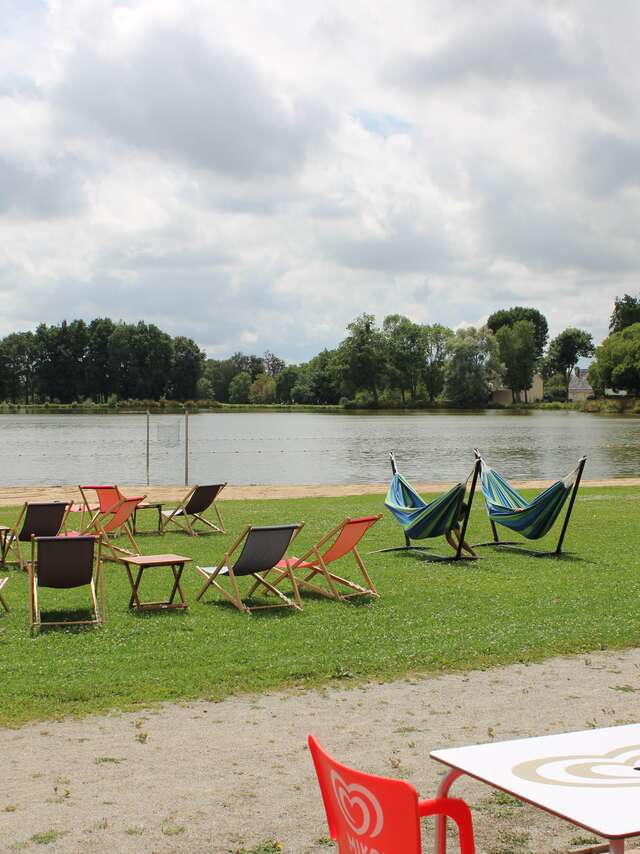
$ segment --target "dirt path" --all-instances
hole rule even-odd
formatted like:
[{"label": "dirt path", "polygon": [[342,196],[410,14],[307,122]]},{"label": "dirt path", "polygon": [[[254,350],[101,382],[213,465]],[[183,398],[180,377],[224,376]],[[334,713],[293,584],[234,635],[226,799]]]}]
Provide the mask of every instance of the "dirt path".
[{"label": "dirt path", "polygon": [[[281,499],[288,498],[319,497],[334,497],[352,495],[385,494],[388,487],[388,483],[367,483],[363,484],[329,485],[291,485],[275,486],[267,485],[227,486],[221,496],[221,500]],[[80,497],[77,488],[73,486],[56,485],[58,486],[11,486],[0,487],[0,506],[17,506],[26,501],[71,500],[77,501]],[[149,501],[177,502],[184,497],[186,490],[184,486],[166,485],[147,486],[136,484],[121,485],[122,491],[128,495],[146,495]],[[640,478],[622,478],[584,481],[582,485],[595,487],[612,486],[640,486]],[[438,492],[451,487],[453,483],[432,483],[413,484],[423,493]],[[552,481],[533,480],[514,483],[517,488],[532,488],[541,489],[550,485]]]},{"label": "dirt path", "polygon": [[[29,725],[16,730],[0,730],[3,782],[0,799],[1,851],[54,851],[58,854],[117,852],[144,854],[215,854],[262,851],[260,843],[278,839],[289,854],[321,854],[328,851],[321,802],[305,744],[307,733],[314,730],[327,747],[344,761],[373,772],[409,779],[424,796],[434,795],[440,770],[427,756],[431,748],[634,722],[640,718],[640,649],[588,655],[431,678],[409,678],[396,682],[231,698],[219,703],[196,702],[162,707],[144,712]],[[589,834],[527,806],[505,802],[480,783],[460,781],[453,788],[473,805],[479,852],[552,852],[585,840]],[[431,832],[423,850],[433,851]]]}]

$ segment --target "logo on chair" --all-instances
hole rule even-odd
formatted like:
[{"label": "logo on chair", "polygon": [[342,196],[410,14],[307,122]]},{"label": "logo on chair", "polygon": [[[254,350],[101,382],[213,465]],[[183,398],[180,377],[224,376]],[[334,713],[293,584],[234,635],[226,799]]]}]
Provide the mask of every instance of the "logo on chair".
[{"label": "logo on chair", "polygon": [[342,814],[353,833],[359,836],[366,835],[371,838],[378,836],[382,830],[384,822],[384,818],[381,806],[377,798],[366,788],[358,784],[349,785],[332,769],[331,774],[331,781],[334,793]]}]

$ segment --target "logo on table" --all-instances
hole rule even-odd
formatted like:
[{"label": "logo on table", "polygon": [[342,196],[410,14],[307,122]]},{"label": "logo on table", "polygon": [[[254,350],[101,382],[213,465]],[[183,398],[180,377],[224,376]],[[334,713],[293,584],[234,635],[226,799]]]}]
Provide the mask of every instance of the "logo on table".
[{"label": "logo on table", "polygon": [[527,781],[561,786],[599,788],[616,787],[640,787],[640,771],[635,767],[640,765],[640,744],[615,749],[601,755],[567,755],[551,756],[523,762],[514,766],[512,770],[513,774]]},{"label": "logo on table", "polygon": [[367,836],[372,839],[378,836],[382,830],[384,822],[384,817],[380,803],[373,793],[363,786],[356,784],[349,785],[332,769],[331,774],[331,781],[334,793],[344,819],[353,833],[358,836]]}]

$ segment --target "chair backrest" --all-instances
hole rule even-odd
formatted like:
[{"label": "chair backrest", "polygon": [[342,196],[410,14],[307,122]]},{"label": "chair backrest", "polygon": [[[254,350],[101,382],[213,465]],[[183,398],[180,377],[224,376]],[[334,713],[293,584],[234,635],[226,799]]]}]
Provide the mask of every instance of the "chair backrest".
[{"label": "chair backrest", "polygon": [[369,528],[381,518],[380,514],[375,516],[347,519],[342,524],[341,529],[337,532],[337,536],[333,543],[322,556],[323,562],[326,564],[336,560],[353,550]]},{"label": "chair backrest", "polygon": [[226,484],[214,484],[212,485],[202,485],[196,486],[185,506],[185,512],[188,514],[199,514],[208,509]]},{"label": "chair backrest", "polygon": [[420,823],[417,792],[409,783],[359,772],[336,761],[322,748],[314,736],[310,735],[308,740],[324,803],[331,838],[337,841],[339,854],[418,854],[422,853]]},{"label": "chair backrest", "polygon": [[121,498],[117,504],[108,512],[112,514],[108,520],[100,522],[102,529],[105,533],[109,533],[123,526],[129,519],[138,504],[143,501],[144,496],[139,496],[130,498]]},{"label": "chair backrest", "polygon": [[91,490],[95,492],[98,501],[100,513],[108,513],[117,503],[123,497],[119,489],[116,485],[90,485],[80,487],[81,492],[84,494],[84,490]]},{"label": "chair backrest", "polygon": [[96,537],[91,536],[70,537],[41,537],[35,539],[37,550],[35,571],[39,587],[59,588],[66,589],[86,585],[91,582],[93,571],[94,552]]},{"label": "chair backrest", "polygon": [[68,505],[66,502],[28,502],[26,507],[21,530],[18,535],[18,539],[22,542],[28,542],[33,537],[55,537],[60,531]]},{"label": "chair backrest", "polygon": [[300,528],[300,524],[288,524],[290,525],[275,526],[251,527],[247,534],[242,550],[233,567],[234,575],[245,575],[265,571],[274,567],[285,555],[293,536]]}]

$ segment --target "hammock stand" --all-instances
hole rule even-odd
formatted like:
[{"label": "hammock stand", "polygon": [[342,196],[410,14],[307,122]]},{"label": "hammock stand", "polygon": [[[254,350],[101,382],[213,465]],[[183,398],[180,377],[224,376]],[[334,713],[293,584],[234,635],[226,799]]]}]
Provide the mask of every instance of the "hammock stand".
[{"label": "hammock stand", "polygon": [[[385,505],[396,517],[403,528],[405,542],[404,546],[386,548],[371,553],[378,553],[404,551],[417,551],[425,553],[424,562],[450,562],[464,560],[474,561],[479,558],[462,554],[462,545],[464,541],[471,511],[474,494],[482,462],[477,458],[473,469],[465,481],[458,484],[448,493],[443,494],[440,498],[445,498],[456,491],[460,492],[457,504],[458,509],[464,499],[469,478],[473,475],[466,512],[462,524],[458,546],[454,556],[450,557],[434,554],[426,547],[414,545],[405,525],[400,520],[396,512],[389,503],[389,492],[385,500]],[[426,509],[435,503],[436,499],[429,504],[425,503],[410,485],[398,472],[394,454],[390,452],[389,456],[393,477],[389,491],[390,492],[396,478],[400,481],[417,504],[411,509]],[[436,534],[424,536],[439,536],[445,532],[442,531]],[[414,536],[413,540],[422,538]]]},{"label": "hammock stand", "polygon": [[[585,464],[587,459],[585,455],[579,459],[576,469],[563,480],[556,481],[547,491],[554,489],[565,482],[571,477],[573,478],[569,501],[556,547],[553,551],[531,549],[521,545],[519,541],[500,540],[495,521],[491,516],[491,512],[489,508],[489,502],[482,486],[494,540],[472,544],[472,548],[488,546],[503,548],[507,551],[521,552],[534,557],[561,557],[563,543],[573,509]],[[565,496],[556,516],[543,534],[539,534],[528,538],[536,539],[548,532],[562,511],[562,506],[566,500]],[[485,464],[478,449],[474,449],[476,460],[482,468]],[[507,525],[497,520],[499,524]]]}]

